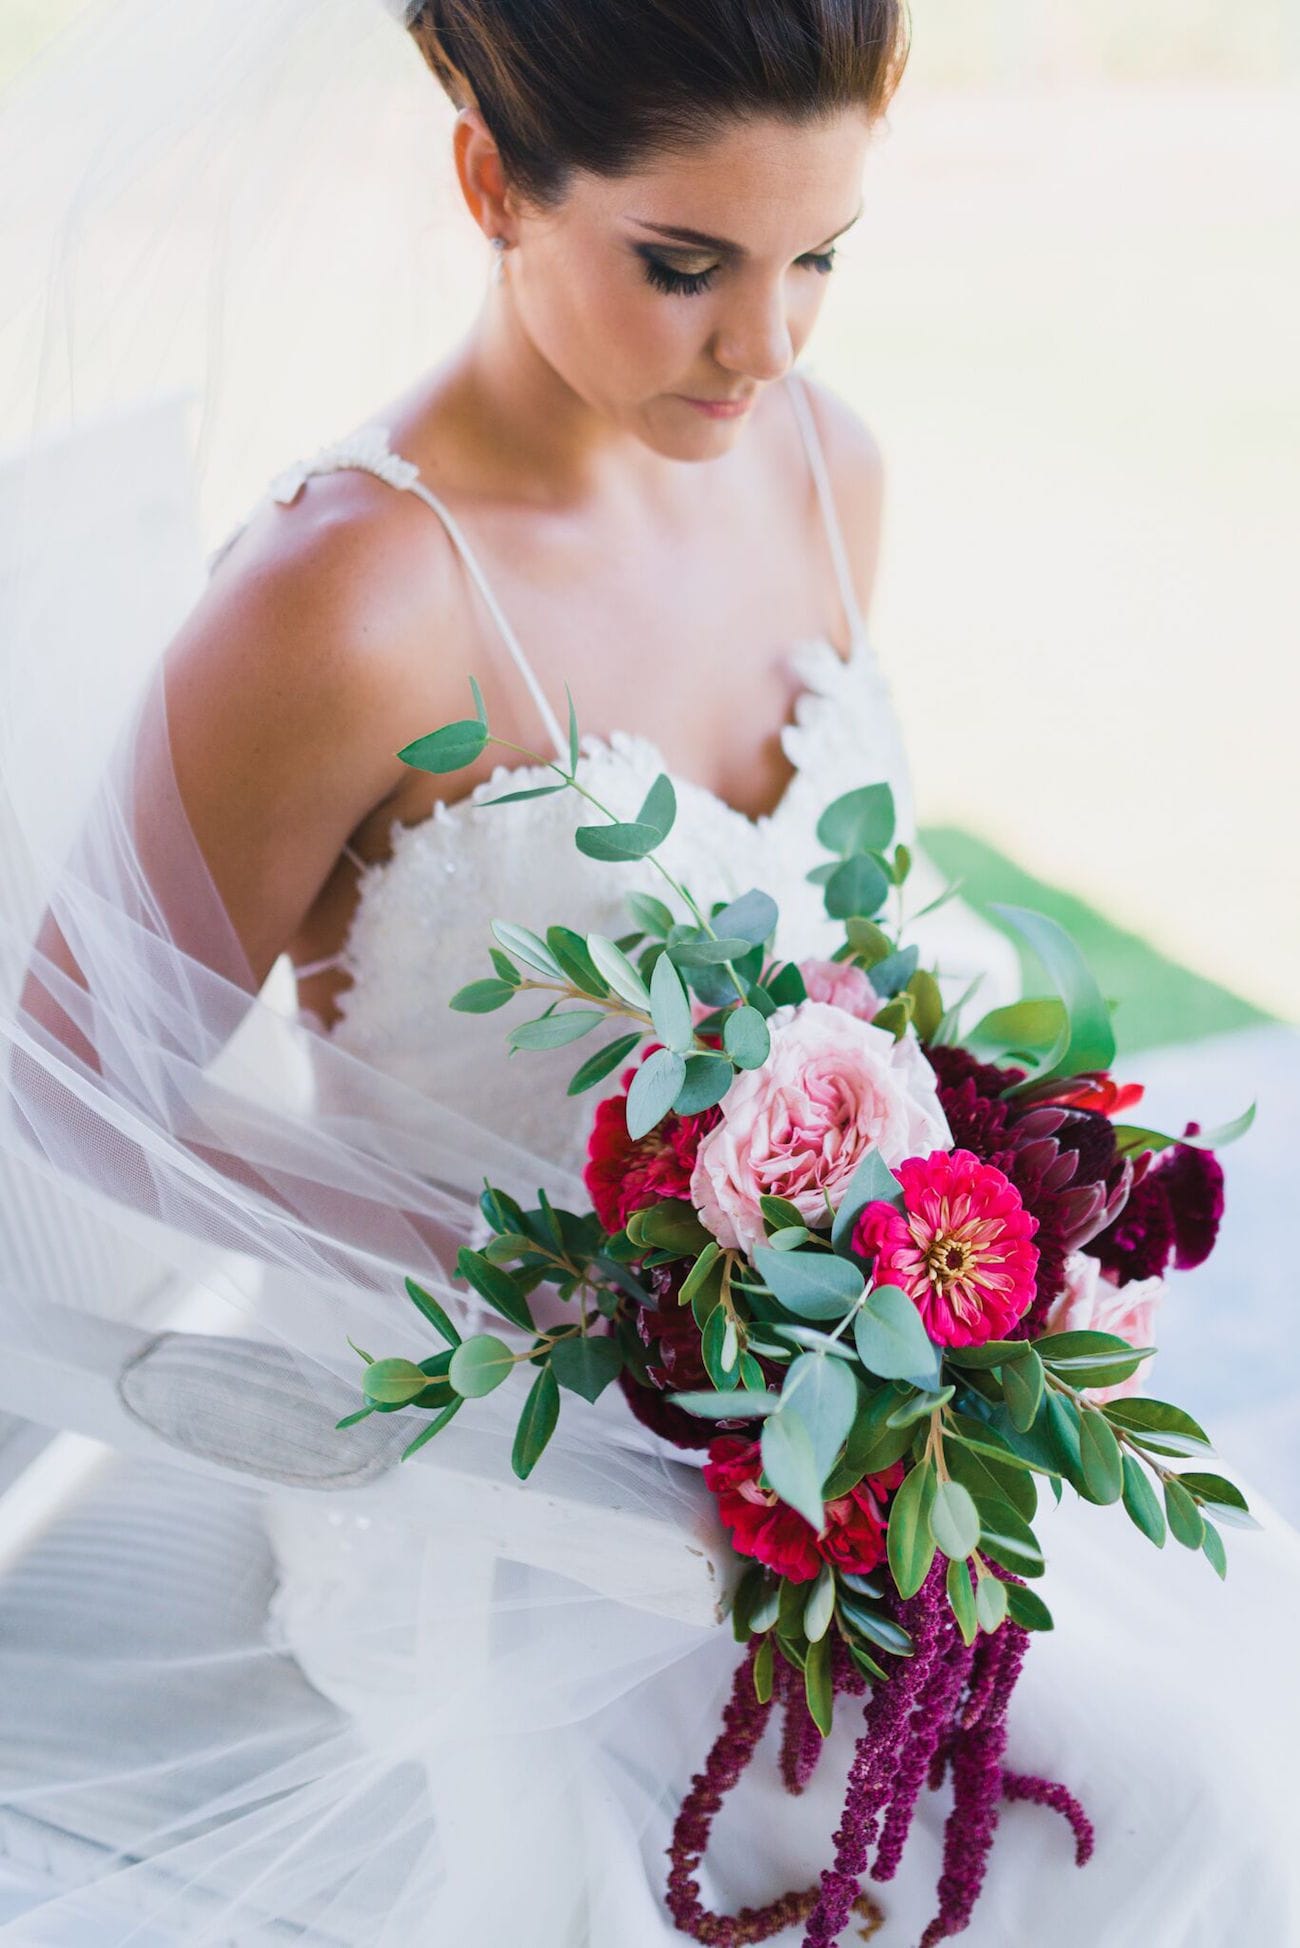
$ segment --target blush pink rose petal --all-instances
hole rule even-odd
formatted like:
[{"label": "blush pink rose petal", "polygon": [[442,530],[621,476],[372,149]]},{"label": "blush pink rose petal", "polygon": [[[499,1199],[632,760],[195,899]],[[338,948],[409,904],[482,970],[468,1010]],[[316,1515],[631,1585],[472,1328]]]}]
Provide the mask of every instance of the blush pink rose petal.
[{"label": "blush pink rose petal", "polygon": [[740,1073],[723,1100],[720,1121],[702,1138],[691,1180],[691,1196],[709,1230],[726,1247],[750,1251],[766,1237],[759,1201],[763,1195],[778,1195],[795,1204],[811,1229],[828,1226],[827,1201],[837,1206],[857,1165],[874,1145],[892,1168],[910,1156],[951,1145],[951,1135],[937,1095],[934,1074],[912,1035],[900,1039],[826,1002],[807,1001],[778,1009],[768,1021],[772,1050],[763,1068]]},{"label": "blush pink rose petal", "polygon": [[871,1021],[879,1008],[880,1001],[866,973],[853,963],[838,963],[830,959],[809,958],[799,963],[799,970],[805,985],[808,1000],[833,1006],[864,1021]]},{"label": "blush pink rose petal", "polygon": [[[1047,1313],[1043,1328],[1045,1333],[1087,1330],[1112,1333],[1134,1346],[1154,1346],[1156,1317],[1167,1282],[1158,1276],[1118,1285],[1104,1273],[1098,1259],[1083,1251],[1070,1253],[1065,1262],[1065,1285]],[[1154,1363],[1148,1358],[1129,1379],[1104,1389],[1089,1390],[1089,1398],[1100,1403],[1141,1393]]]}]

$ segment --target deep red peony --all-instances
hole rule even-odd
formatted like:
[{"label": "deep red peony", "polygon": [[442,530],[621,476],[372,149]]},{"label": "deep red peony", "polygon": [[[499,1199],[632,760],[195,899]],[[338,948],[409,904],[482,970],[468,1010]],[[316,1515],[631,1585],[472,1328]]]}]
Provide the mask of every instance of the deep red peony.
[{"label": "deep red peony", "polygon": [[718,1499],[720,1513],[738,1553],[756,1559],[792,1582],[809,1582],[817,1576],[824,1562],[851,1573],[867,1573],[885,1559],[889,1495],[901,1484],[904,1470],[900,1461],[865,1479],[847,1495],[826,1504],[826,1525],[820,1537],[803,1517],[778,1500],[774,1492],[761,1486],[761,1444],[731,1435],[713,1440],[703,1472],[707,1484]]},{"label": "deep red peony", "polygon": [[[666,1115],[655,1129],[634,1143],[629,1137],[626,1118],[626,1095],[636,1071],[635,1065],[623,1072],[622,1093],[606,1098],[597,1104],[583,1177],[600,1223],[611,1233],[621,1229],[633,1213],[667,1199],[689,1200],[690,1181],[701,1137],[719,1120],[717,1107],[693,1116]],[[657,1044],[646,1046],[647,1056]]]}]

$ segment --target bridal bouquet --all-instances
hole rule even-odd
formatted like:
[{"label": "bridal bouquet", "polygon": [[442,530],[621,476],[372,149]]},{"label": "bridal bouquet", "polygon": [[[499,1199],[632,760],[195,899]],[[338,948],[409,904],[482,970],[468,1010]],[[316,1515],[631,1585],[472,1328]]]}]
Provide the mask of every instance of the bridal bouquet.
[{"label": "bridal bouquet", "polygon": [[[950,1007],[904,932],[909,861],[887,784],[866,784],[825,808],[809,873],[844,938],[827,959],[775,959],[776,904],[759,888],[707,913],[657,859],[676,812],[672,782],[660,774],[634,821],[619,821],[578,782],[578,732],[570,701],[570,763],[549,783],[490,803],[571,789],[598,815],[574,835],[593,860],[652,862],[668,899],[632,892],[622,938],[493,922],[492,973],[459,990],[452,1007],[479,1014],[519,1002],[545,1005],[508,1033],[512,1050],[556,1050],[617,1027],[571,1078],[571,1095],[620,1077],[595,1110],[585,1177],[592,1210],[529,1209],[490,1184],[480,1200],[488,1242],[461,1249],[456,1269],[502,1324],[465,1337],[436,1298],[408,1280],[408,1293],[441,1342],[427,1360],[366,1359],[362,1415],[411,1409],[430,1415],[409,1455],[524,1363],[535,1370],[514,1437],[514,1471],[526,1478],[547,1448],[566,1394],[590,1403],[617,1382],[634,1414],[669,1441],[709,1452],[702,1472],[742,1565],[732,1612],[744,1653],[718,1739],[674,1829],[667,1902],[682,1932],[728,1948],[803,1922],[806,1944],[830,1948],[852,1915],[879,1916],[859,1880],[894,1875],[922,1787],[954,1779],[936,1913],[921,1948],[964,1929],[980,1889],[1000,1798],[1034,1799],[1070,1821],[1081,1865],[1093,1847],[1089,1819],[1065,1786],[1004,1768],[1006,1710],[1031,1632],[1053,1627],[1036,1583],[1046,1566],[1033,1526],[1040,1491],[1115,1505],[1159,1548],[1169,1535],[1226,1573],[1220,1526],[1252,1523],[1238,1488],[1199,1464],[1210,1443],[1191,1414],[1139,1390],[1166,1269],[1198,1265],[1212,1249],[1222,1209],[1222,1174],[1212,1151],[1250,1123],[1172,1137],[1123,1119],[1143,1092],[1110,1076],[1115,1050],[1108,1006],[1068,934],[1043,914],[998,909],[1035,951],[1056,991],[962,1024],[972,990]],[[837,1700],[867,1694],[832,1862],[815,1886],[727,1917],[704,1908],[697,1877],[715,1813],[749,1761],[775,1704],[784,1712],[781,1770],[792,1793],[808,1784]],[[478,688],[475,714],[407,747],[405,761],[439,774],[471,764],[491,738]],[[544,1285],[566,1304],[559,1324],[538,1326],[529,1300]]]}]

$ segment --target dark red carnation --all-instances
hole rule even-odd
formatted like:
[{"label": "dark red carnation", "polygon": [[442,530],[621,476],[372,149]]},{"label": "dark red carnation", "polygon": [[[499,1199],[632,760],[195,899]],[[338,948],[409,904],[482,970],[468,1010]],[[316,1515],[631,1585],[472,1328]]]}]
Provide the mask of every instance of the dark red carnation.
[{"label": "dark red carnation", "polygon": [[760,1442],[725,1435],[713,1441],[703,1473],[707,1484],[718,1499],[720,1515],[738,1553],[759,1561],[794,1583],[813,1581],[825,1562],[852,1573],[867,1573],[885,1559],[889,1498],[904,1478],[901,1460],[860,1482],[849,1494],[826,1504],[826,1525],[820,1538],[807,1520],[759,1484],[762,1467]]},{"label": "dark red carnation", "polygon": [[688,1199],[691,1176],[700,1140],[720,1117],[716,1106],[695,1116],[678,1116],[670,1111],[653,1130],[635,1142],[627,1134],[626,1097],[637,1068],[634,1064],[622,1074],[622,1093],[603,1099],[597,1106],[588,1144],[588,1156],[583,1180],[602,1225],[610,1232],[619,1231],[633,1213],[667,1199]]},{"label": "dark red carnation", "polygon": [[[1160,1172],[1169,1200],[1175,1240],[1174,1263],[1178,1270],[1191,1270],[1206,1260],[1215,1245],[1224,1210],[1224,1173],[1214,1153],[1183,1144],[1174,1146]],[[1197,1134],[1198,1125],[1189,1123],[1186,1134]]]}]

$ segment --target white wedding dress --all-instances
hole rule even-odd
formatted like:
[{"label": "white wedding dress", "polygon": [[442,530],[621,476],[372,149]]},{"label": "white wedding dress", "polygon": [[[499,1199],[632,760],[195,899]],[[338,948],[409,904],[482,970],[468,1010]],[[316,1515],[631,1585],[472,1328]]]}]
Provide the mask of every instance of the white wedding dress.
[{"label": "white wedding dress", "polygon": [[[329,1939],[438,1948],[666,1948],[680,1940],[664,1907],[665,1853],[680,1796],[708,1751],[739,1651],[726,1627],[697,1628],[595,1595],[581,1582],[502,1561],[473,1537],[418,1528],[381,1486],[355,1515],[338,1495],[274,1494],[267,1520],[280,1571],[270,1630],[319,1690],[348,1713],[364,1755],[351,1779],[359,1804],[386,1768],[409,1787],[383,1837],[392,1866],[352,1913],[343,1898],[326,1915]],[[1079,1871],[1065,1822],[1032,1804],[1004,1806],[984,1891],[966,1937],[975,1948],[1294,1948],[1300,1941],[1300,1801],[1294,1775],[1300,1717],[1291,1641],[1300,1607],[1300,1539],[1266,1509],[1263,1533],[1229,1534],[1229,1579],[1171,1542],[1159,1556],[1119,1511],[1076,1502],[1040,1512],[1055,1633],[1034,1638],[1011,1709],[1008,1766],[1064,1781],[1096,1824],[1096,1855]],[[571,793],[487,811],[502,776],[394,837],[391,859],[362,869],[359,903],[341,959],[351,978],[332,1037],[347,1050],[578,1170],[592,1099],[567,1097],[564,1056],[506,1058],[501,1017],[450,1016],[449,994],[483,969],[491,918],[620,932],[623,893],[655,882],[645,867],[610,868],[579,855],[571,835],[583,812]],[[913,830],[911,793],[897,719],[857,611],[814,424],[800,383],[791,384],[849,631],[847,656],[820,637],[790,652],[803,688],[782,740],[795,774],[775,812],[753,821],[684,778],[665,859],[704,900],[763,885],[782,908],[778,947],[790,956],[827,950],[835,935],[804,872],[815,859],[814,822],[832,796],[877,777],[892,781],[904,832]],[[816,1780],[799,1801],[784,1794],[769,1739],[719,1822],[703,1885],[711,1906],[729,1911],[811,1883],[830,1858],[857,1709],[843,1702]],[[459,527],[372,424],[278,479],[270,492],[288,502],[309,474],[355,465],[425,499],[451,535],[557,751],[567,748],[560,726]],[[878,1948],[912,1948],[934,1911],[948,1789],[923,1796],[899,1877],[874,1891],[887,1912]],[[990,1005],[1018,992],[1014,955],[969,909],[954,901],[916,929],[953,993],[986,966]],[[632,727],[584,742],[583,780],[618,816],[632,816],[662,759]],[[590,1422],[611,1449],[650,1445],[611,1388]],[[916,907],[940,884],[921,857]]]}]

